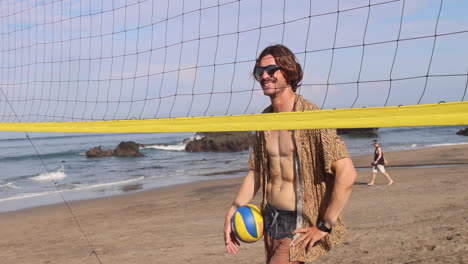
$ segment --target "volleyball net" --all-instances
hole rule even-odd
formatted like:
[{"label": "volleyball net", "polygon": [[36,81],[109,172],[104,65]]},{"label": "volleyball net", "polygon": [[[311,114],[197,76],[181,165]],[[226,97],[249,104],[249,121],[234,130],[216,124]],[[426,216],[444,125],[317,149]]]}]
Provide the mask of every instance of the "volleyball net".
[{"label": "volleyball net", "polygon": [[[468,2],[447,0],[433,1],[389,0],[385,1],[251,0],[184,1],[154,0],[90,1],[24,1],[9,0],[0,2],[0,131],[83,132],[152,132],[231,131],[322,128],[348,128],[437,125],[466,125],[468,76]],[[297,93],[322,107],[321,111],[271,114],[258,114],[271,103],[251,74],[257,56],[266,46],[282,43],[294,52],[304,70],[304,78]]]}]

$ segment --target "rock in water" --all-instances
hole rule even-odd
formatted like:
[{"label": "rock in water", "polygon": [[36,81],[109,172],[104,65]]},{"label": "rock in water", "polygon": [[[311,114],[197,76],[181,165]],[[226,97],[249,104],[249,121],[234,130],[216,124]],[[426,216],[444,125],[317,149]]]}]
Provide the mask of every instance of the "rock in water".
[{"label": "rock in water", "polygon": [[109,150],[102,151],[101,146],[98,146],[86,151],[86,154],[87,158],[102,157],[114,156],[123,157],[140,157],[144,156],[143,154],[139,152],[139,150],[140,144],[136,143],[132,141],[127,141],[129,142],[121,142],[113,151],[109,149]]},{"label": "rock in water", "polygon": [[132,141],[129,141],[125,142],[121,142],[114,150],[113,154],[114,156],[123,157],[140,157],[144,156],[143,154],[139,152],[139,144]]},{"label": "rock in water", "polygon": [[459,135],[468,136],[468,126],[467,128],[461,129],[455,134]]},{"label": "rock in water", "polygon": [[99,157],[104,157],[111,156],[113,155],[113,151],[109,149],[110,150],[103,151],[101,148],[101,146],[98,146],[86,151],[86,155],[88,158]]}]

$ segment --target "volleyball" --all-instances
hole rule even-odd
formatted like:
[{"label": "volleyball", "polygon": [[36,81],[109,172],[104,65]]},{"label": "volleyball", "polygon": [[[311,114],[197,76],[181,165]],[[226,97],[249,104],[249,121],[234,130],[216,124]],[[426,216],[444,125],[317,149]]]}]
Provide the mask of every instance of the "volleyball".
[{"label": "volleyball", "polygon": [[248,204],[241,207],[236,211],[231,220],[231,226],[234,233],[237,238],[242,241],[246,243],[251,243],[255,242],[260,239],[263,235],[263,219],[262,214],[259,208],[252,204]]}]

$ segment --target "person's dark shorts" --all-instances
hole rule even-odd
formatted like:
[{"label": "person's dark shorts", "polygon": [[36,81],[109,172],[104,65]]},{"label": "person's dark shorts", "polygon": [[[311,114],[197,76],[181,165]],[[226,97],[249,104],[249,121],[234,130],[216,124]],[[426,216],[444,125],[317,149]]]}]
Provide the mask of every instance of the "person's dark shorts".
[{"label": "person's dark shorts", "polygon": [[293,238],[292,230],[293,232],[296,228],[296,222],[297,212],[295,211],[278,210],[273,206],[267,203],[267,204],[263,213],[264,220],[265,224],[265,234],[274,239],[281,239],[286,237]]}]

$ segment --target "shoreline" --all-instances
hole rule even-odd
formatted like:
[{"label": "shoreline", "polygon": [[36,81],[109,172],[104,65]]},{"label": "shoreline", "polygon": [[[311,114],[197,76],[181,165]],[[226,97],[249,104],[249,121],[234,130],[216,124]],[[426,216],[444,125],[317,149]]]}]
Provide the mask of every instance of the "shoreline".
[{"label": "shoreline", "polygon": [[[397,167],[412,166],[426,166],[439,165],[462,164],[468,164],[468,144],[457,144],[459,145],[439,146],[409,150],[405,150],[390,152],[385,152],[385,148],[383,149],[385,158],[390,162],[386,167],[399,166]],[[369,167],[373,157],[373,152],[369,152],[369,155],[361,155],[352,157],[355,167]]]},{"label": "shoreline", "polygon": [[[0,213],[0,236],[8,238],[0,241],[0,258],[3,263],[97,263],[86,240],[74,220],[76,218],[103,263],[264,263],[263,252],[263,243],[242,244],[240,253],[236,256],[227,254],[223,243],[222,232],[225,213],[234,198],[243,177],[212,179],[199,182],[180,184],[101,198],[69,202],[74,218],[63,203]],[[388,170],[395,183],[387,187],[385,178],[379,174],[374,187],[367,186],[370,175],[370,171],[358,171],[358,178],[353,188],[353,192],[344,213],[350,236],[347,242],[338,246],[316,263],[324,264],[339,263],[466,263],[468,259],[468,211],[466,207],[468,178],[468,166],[427,168],[393,168]],[[387,153],[393,164],[404,161],[428,158],[425,163],[435,163],[463,159],[455,154],[463,154],[468,158],[468,145],[463,148],[435,148],[421,152]],[[368,160],[369,156],[354,157],[355,165]],[[251,203],[259,204],[259,194]],[[443,158],[436,156],[451,153]]]},{"label": "shoreline", "polygon": [[[153,186],[146,188],[140,183],[135,183],[140,187],[134,188],[135,184],[126,184],[118,185],[120,192],[113,190],[110,195],[98,196],[91,190],[82,191],[78,190],[64,191],[63,192],[55,191],[49,194],[15,199],[11,201],[5,201],[12,205],[0,210],[0,215],[6,213],[16,211],[27,210],[55,205],[65,203],[60,197],[60,192],[73,198],[64,200],[68,203],[83,202],[129,195],[142,192],[149,192],[184,185],[192,185],[200,182],[221,180],[233,178],[241,178],[244,176],[228,176],[230,175],[243,172],[247,173],[249,169],[238,169],[219,172],[212,172],[203,176],[214,176],[225,175],[226,177],[222,179],[205,179],[160,186]],[[461,145],[438,146],[426,148],[388,152],[383,153],[389,162],[385,167],[389,169],[412,168],[428,168],[451,167],[468,166],[468,156],[468,144],[459,144]],[[360,155],[351,157],[357,171],[371,170],[370,162],[373,157],[371,153],[367,155]],[[46,202],[36,202],[36,204],[31,206],[24,206],[17,208],[19,204],[30,201],[35,199],[39,199]],[[404,158],[411,157],[411,159]]]}]

